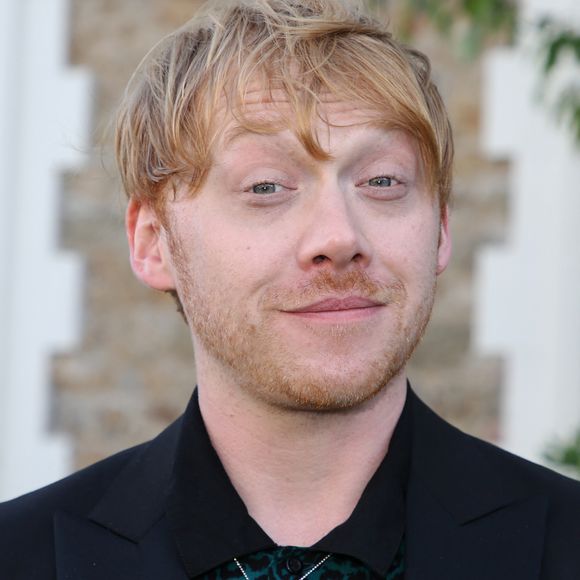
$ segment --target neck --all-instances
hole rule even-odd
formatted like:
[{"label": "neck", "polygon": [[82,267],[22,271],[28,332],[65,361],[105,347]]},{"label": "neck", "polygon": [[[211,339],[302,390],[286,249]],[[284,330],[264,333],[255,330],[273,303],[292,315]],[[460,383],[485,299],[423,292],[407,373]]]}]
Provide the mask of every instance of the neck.
[{"label": "neck", "polygon": [[405,402],[406,380],[403,372],[394,378],[376,397],[354,409],[337,412],[299,411],[275,408],[252,397],[236,385],[223,380],[213,381],[198,370],[200,409],[212,443],[229,477],[252,517],[278,545],[310,546],[350,516],[370,479],[387,453],[391,438]]}]

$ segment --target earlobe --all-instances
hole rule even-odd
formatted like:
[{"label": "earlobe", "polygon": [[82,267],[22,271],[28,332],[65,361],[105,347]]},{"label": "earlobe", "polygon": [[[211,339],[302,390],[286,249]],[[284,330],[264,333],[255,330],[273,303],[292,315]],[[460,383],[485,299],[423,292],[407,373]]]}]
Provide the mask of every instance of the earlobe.
[{"label": "earlobe", "polygon": [[449,225],[449,210],[447,205],[441,211],[441,217],[438,252],[437,267],[436,271],[437,275],[441,274],[446,268],[449,263],[451,256],[452,246],[451,235]]},{"label": "earlobe", "polygon": [[162,226],[156,213],[149,204],[130,199],[126,213],[126,229],[129,245],[131,266],[137,278],[142,282],[155,289],[165,291],[175,289],[167,244]]}]

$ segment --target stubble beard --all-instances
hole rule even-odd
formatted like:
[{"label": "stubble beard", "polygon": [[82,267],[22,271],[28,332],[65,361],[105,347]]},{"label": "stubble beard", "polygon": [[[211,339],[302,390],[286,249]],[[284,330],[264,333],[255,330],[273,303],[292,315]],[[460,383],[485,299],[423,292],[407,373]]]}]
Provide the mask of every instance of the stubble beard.
[{"label": "stubble beard", "polygon": [[[202,287],[187,266],[183,253],[173,240],[173,257],[179,281],[179,296],[192,333],[206,352],[239,387],[262,402],[279,408],[308,411],[340,411],[358,407],[388,387],[392,380],[401,373],[423,335],[431,314],[435,291],[435,275],[430,285],[422,290],[422,299],[413,312],[406,313],[408,293],[400,280],[381,285],[362,271],[354,271],[342,276],[323,271],[299,289],[271,289],[260,299],[261,320],[252,320],[247,309],[234,303],[227,303],[219,293],[219,289]],[[300,356],[292,351],[284,337],[273,330],[272,317],[277,312],[310,303],[316,298],[333,293],[354,293],[383,302],[391,312],[393,321],[389,335],[375,357],[363,366],[355,364],[350,370],[348,346],[356,329],[343,325],[330,326],[322,329],[312,328],[313,333],[324,332],[324,338],[334,351],[344,352],[344,364],[337,368],[336,357],[329,357],[334,361],[330,366],[320,362],[316,365],[300,360]]]}]

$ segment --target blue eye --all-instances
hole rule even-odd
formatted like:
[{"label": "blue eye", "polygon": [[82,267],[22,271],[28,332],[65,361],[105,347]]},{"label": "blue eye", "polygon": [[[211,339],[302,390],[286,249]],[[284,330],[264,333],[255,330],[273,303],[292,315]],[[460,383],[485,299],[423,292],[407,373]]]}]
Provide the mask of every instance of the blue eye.
[{"label": "blue eye", "polygon": [[270,194],[280,192],[282,187],[279,184],[271,182],[264,182],[253,185],[251,189],[253,193],[264,195],[265,194]]},{"label": "blue eye", "polygon": [[395,184],[396,180],[394,178],[387,176],[379,176],[368,180],[368,184],[373,187],[390,187]]}]

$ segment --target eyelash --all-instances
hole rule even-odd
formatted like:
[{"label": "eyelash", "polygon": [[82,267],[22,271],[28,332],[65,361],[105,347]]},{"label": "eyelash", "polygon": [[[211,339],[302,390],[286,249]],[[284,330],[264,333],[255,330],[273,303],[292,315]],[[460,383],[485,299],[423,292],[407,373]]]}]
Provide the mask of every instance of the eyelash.
[{"label": "eyelash", "polygon": [[370,184],[372,181],[379,180],[389,180],[389,184],[388,184],[387,188],[393,187],[397,185],[401,185],[402,181],[391,175],[379,175],[370,179],[363,183],[371,187],[375,187],[379,188],[382,186]]},{"label": "eyelash", "polygon": [[[267,195],[271,193],[278,193],[284,187],[277,182],[273,181],[263,181],[256,183],[252,184],[247,190],[258,195]],[[270,185],[274,186],[275,192],[262,192],[254,191],[258,188],[264,186],[268,186]]]},{"label": "eyelash", "polygon": [[[262,197],[267,197],[276,193],[280,193],[285,187],[275,180],[263,180],[252,184],[246,189],[247,192]],[[386,174],[381,174],[362,182],[360,185],[378,189],[390,189],[404,183],[395,176]],[[382,186],[377,184],[373,186],[372,182],[377,180],[388,180],[388,185]],[[259,187],[273,186],[275,191],[256,191]]]}]

